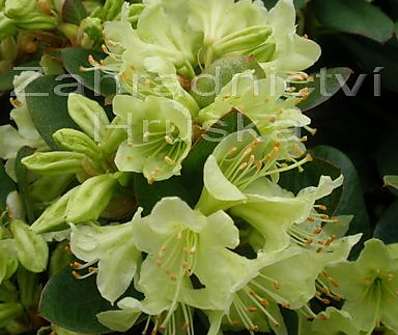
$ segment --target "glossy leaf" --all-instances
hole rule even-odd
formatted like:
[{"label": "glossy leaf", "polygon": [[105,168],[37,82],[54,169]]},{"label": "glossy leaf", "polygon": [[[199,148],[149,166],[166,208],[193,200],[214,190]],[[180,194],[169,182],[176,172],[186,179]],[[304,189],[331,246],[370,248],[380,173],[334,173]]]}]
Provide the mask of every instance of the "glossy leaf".
[{"label": "glossy leaf", "polygon": [[34,222],[35,218],[31,196],[29,186],[29,180],[28,171],[26,167],[22,164],[21,160],[25,157],[30,156],[35,150],[29,147],[28,147],[24,147],[19,150],[16,158],[15,165],[15,172],[18,184],[18,190],[21,197],[27,218],[27,222],[30,224]]},{"label": "glossy leaf", "polygon": [[68,330],[83,333],[93,333],[102,334],[111,332],[98,322],[95,315],[100,312],[112,309],[111,305],[101,297],[96,286],[95,275],[85,280],[76,280],[72,274],[72,270],[68,267],[62,272],[52,277],[47,284],[43,291],[40,306],[40,312],[41,316]]},{"label": "glossy leaf", "polygon": [[374,237],[379,239],[383,241],[387,244],[398,243],[398,201],[396,201],[384,212],[382,216],[379,220],[375,228]]},{"label": "glossy leaf", "polygon": [[[298,10],[304,8],[305,6],[309,1],[310,0],[294,0],[294,4],[296,9]],[[274,7],[278,0],[263,0],[263,2],[268,9]]]},{"label": "glossy leaf", "polygon": [[66,0],[63,2],[62,11],[62,17],[64,21],[65,22],[80,25],[80,22],[88,15],[86,10],[81,0]]},{"label": "glossy leaf", "polygon": [[188,203],[194,206],[192,194],[193,189],[189,188],[189,189],[184,185],[181,177],[174,177],[169,179],[165,181],[157,182],[151,185],[150,185],[145,177],[141,174],[137,174],[134,179],[135,187],[135,196],[137,200],[139,206],[144,209],[143,214],[146,215],[150,213],[152,209],[158,201],[165,197],[174,196],[179,197]]},{"label": "glossy leaf", "polygon": [[[79,333],[88,334],[104,334],[112,332],[98,322],[96,315],[101,312],[118,308],[113,306],[100,295],[96,285],[96,277],[92,276],[86,279],[80,280],[76,279],[72,274],[71,268],[69,266],[62,271],[52,276],[43,291],[39,307],[40,315],[50,321],[65,329]],[[127,296],[142,300],[144,295],[134,289],[132,284],[123,297]]]},{"label": "glossy leaf", "polygon": [[52,136],[58,129],[67,128],[78,128],[69,116],[67,108],[68,94],[76,90],[77,87],[75,82],[71,79],[66,79],[62,80],[55,76],[44,76],[37,79],[27,86],[26,91],[27,95],[26,100],[33,121],[38,131],[42,137],[51,148],[58,148]]},{"label": "glossy leaf", "polygon": [[88,60],[91,55],[97,62],[105,57],[104,53],[78,48],[67,48],[62,50],[62,56],[65,67],[68,72],[73,75],[76,80],[97,94],[105,96],[111,96],[115,94],[117,86],[114,78],[99,71],[82,71],[82,69],[92,67]]},{"label": "glossy leaf", "polygon": [[282,175],[281,183],[287,188],[292,190],[297,191],[305,186],[316,185],[321,175],[328,175],[334,178],[343,173],[344,178],[344,183],[342,188],[334,192],[327,200],[324,204],[328,206],[331,215],[354,215],[348,234],[364,233],[364,237],[370,236],[370,225],[369,218],[366,207],[358,174],[355,167],[349,158],[342,152],[334,148],[326,146],[318,146],[311,151],[314,161],[306,166],[303,173],[293,172]]},{"label": "glossy leaf", "polygon": [[394,25],[391,19],[377,7],[364,1],[352,0],[330,0],[326,1],[322,0],[314,0],[312,3],[313,8],[318,19],[323,26],[327,28],[346,33],[357,34],[382,43],[387,41],[392,37],[394,30]]},{"label": "glossy leaf", "polygon": [[363,240],[367,239],[371,235],[370,226],[370,220],[363,195],[363,192],[358,173],[350,158],[348,157],[342,152],[334,148],[326,146],[320,146],[314,149],[314,152],[316,156],[338,167],[344,176],[343,192],[337,208],[334,215],[353,215],[354,217],[350,224],[350,228],[347,234],[351,235],[359,233],[363,233]]},{"label": "glossy leaf", "polygon": [[398,175],[398,157],[397,153],[398,145],[398,137],[396,133],[391,136],[386,137],[382,142],[378,153],[377,154],[377,160],[380,179],[388,175]]},{"label": "glossy leaf", "polygon": [[11,91],[13,88],[13,81],[15,77],[16,76],[20,74],[24,71],[29,71],[41,69],[38,61],[32,61],[30,62],[24,63],[15,67],[4,73],[0,74],[0,92],[7,91]]},{"label": "glossy leaf", "polygon": [[6,201],[8,194],[14,190],[15,190],[15,185],[13,181],[7,174],[4,168],[4,166],[0,161],[0,213],[6,209]]},{"label": "glossy leaf", "polygon": [[333,97],[346,83],[352,74],[352,70],[348,68],[341,67],[339,68],[334,68],[323,70],[320,73],[312,74],[314,81],[304,86],[309,88],[311,92],[309,96],[304,101],[299,104],[299,107],[304,111],[312,109],[327,101]]}]

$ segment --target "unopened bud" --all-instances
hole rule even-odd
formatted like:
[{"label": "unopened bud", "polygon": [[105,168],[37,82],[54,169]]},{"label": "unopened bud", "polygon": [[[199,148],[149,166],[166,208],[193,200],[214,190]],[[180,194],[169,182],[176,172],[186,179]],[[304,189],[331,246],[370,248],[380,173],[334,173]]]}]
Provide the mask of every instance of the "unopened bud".
[{"label": "unopened bud", "polygon": [[61,129],[54,133],[53,137],[57,144],[63,148],[70,151],[80,153],[86,155],[94,160],[98,159],[100,155],[100,150],[98,146],[89,136],[82,132],[74,129],[68,129],[64,128],[66,129]]},{"label": "unopened bud", "polygon": [[82,162],[87,158],[84,154],[72,152],[64,152],[60,151],[58,152],[54,152],[36,153],[23,159],[22,163],[30,170],[37,173],[47,175],[62,175],[66,174],[79,173],[82,169]]},{"label": "unopened bud", "polygon": [[90,178],[81,185],[73,195],[68,203],[67,210],[67,222],[76,223],[80,223],[94,221],[98,220],[102,213],[107,207],[113,195],[113,191],[117,184],[117,180],[111,173],[106,175],[102,175]]},{"label": "unopened bud", "polygon": [[36,221],[32,224],[31,229],[38,234],[52,232],[61,230],[67,228],[65,218],[66,220],[66,214],[68,202],[75,192],[76,188],[71,190],[48,207],[46,209]]},{"label": "unopened bud", "polygon": [[22,265],[28,270],[35,273],[41,272],[45,270],[47,266],[48,257],[49,253],[47,244],[43,238],[30,229],[30,227],[22,221],[18,220],[14,220],[10,226],[15,242],[17,256]]},{"label": "unopened bud", "polygon": [[70,94],[68,101],[68,111],[70,116],[79,126],[85,133],[95,140],[99,142],[103,137],[106,131],[106,127],[110,124],[109,120],[104,110],[99,103],[95,101],[78,94]]}]

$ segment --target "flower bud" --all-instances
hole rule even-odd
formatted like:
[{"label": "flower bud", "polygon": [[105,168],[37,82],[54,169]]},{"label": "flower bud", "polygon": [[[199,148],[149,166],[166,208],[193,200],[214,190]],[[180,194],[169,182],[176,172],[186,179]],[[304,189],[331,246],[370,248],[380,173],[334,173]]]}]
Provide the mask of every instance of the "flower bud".
[{"label": "flower bud", "polygon": [[60,175],[76,173],[80,172],[82,169],[82,161],[86,159],[86,155],[80,153],[70,152],[61,152],[56,152],[36,153],[23,159],[22,162],[28,169],[32,171],[40,174],[51,175]]},{"label": "flower bud", "polygon": [[93,49],[101,45],[103,38],[103,28],[101,20],[98,18],[91,17],[87,17],[81,22],[78,33],[78,44],[82,47],[88,49]]},{"label": "flower bud", "polygon": [[58,23],[56,18],[48,15],[40,10],[37,6],[36,1],[28,0],[7,0],[5,4],[5,15],[9,18],[13,20],[18,28],[28,30],[43,30],[52,29],[56,27]]},{"label": "flower bud", "polygon": [[113,195],[113,191],[117,184],[116,178],[110,174],[93,177],[87,180],[80,186],[78,188],[75,194],[74,193],[67,205],[67,222],[76,223],[95,221],[100,217],[102,213],[107,207]]},{"label": "flower bud", "polygon": [[6,202],[8,214],[9,219],[14,220],[19,219],[23,219],[25,216],[25,212],[21,197],[17,191],[12,191],[14,192],[9,193],[6,199]]},{"label": "flower bud", "polygon": [[60,32],[61,32],[68,38],[72,45],[77,45],[77,38],[79,30],[79,28],[77,25],[69,23],[60,23],[57,28]]},{"label": "flower bud", "polygon": [[98,159],[100,155],[100,150],[98,146],[89,136],[82,132],[77,130],[64,128],[66,129],[61,129],[54,133],[53,137],[57,144],[63,148],[70,151],[80,153],[86,155],[94,160]]},{"label": "flower bud", "polygon": [[[17,57],[18,53],[18,49],[17,44],[14,38],[4,38],[0,43],[0,60],[3,61],[8,61],[11,65]],[[0,17],[0,22],[1,22],[1,18]],[[1,31],[1,27],[0,27],[0,31]],[[0,33],[1,36],[1,32]]]},{"label": "flower bud", "polygon": [[1,11],[0,16],[0,40],[2,40],[8,37],[12,36],[16,34],[16,27],[15,22],[11,19],[5,16]]},{"label": "flower bud", "polygon": [[27,0],[6,0],[5,3],[5,12],[6,16],[15,19],[22,19],[25,17],[29,17],[33,13],[37,11],[36,2],[37,1]]},{"label": "flower bud", "polygon": [[248,56],[253,56],[260,63],[264,63],[268,62],[272,60],[275,54],[276,48],[276,44],[272,42],[268,42],[260,46],[245,52]]},{"label": "flower bud", "polygon": [[92,14],[92,16],[100,18],[103,21],[111,21],[115,19],[117,15],[119,15],[121,11],[124,0],[106,0],[105,3],[102,8],[98,9],[95,13]]},{"label": "flower bud", "polygon": [[119,146],[122,142],[126,140],[127,136],[126,132],[123,128],[123,120],[118,116],[116,116],[107,130],[104,137],[102,142],[100,143],[100,147],[104,154],[108,156],[113,155],[117,150]]},{"label": "flower bud", "polygon": [[68,187],[74,180],[75,175],[71,174],[66,175],[52,176],[41,176],[31,184],[30,193],[32,200],[45,203],[50,203],[56,199],[63,194],[64,194]]},{"label": "flower bud", "polygon": [[249,70],[253,70],[255,72],[252,80],[263,78],[265,75],[263,70],[254,57],[246,56],[228,56],[217,60],[205,69],[202,74],[194,79],[192,83],[191,92],[201,108],[205,107],[213,103],[216,97],[220,92],[224,86],[230,82],[236,74],[242,73]]},{"label": "flower bud", "polygon": [[16,271],[18,267],[18,261],[16,257],[15,246],[14,241],[10,239],[0,240],[0,285],[4,280],[8,280]]},{"label": "flower bud", "polygon": [[232,52],[241,51],[253,48],[262,44],[268,39],[272,32],[271,28],[263,26],[253,26],[234,33],[228,35],[213,45],[213,49],[214,55],[218,57]]},{"label": "flower bud", "polygon": [[9,322],[14,319],[17,318],[23,314],[23,307],[21,304],[17,303],[0,303],[0,327],[4,326]]},{"label": "flower bud", "polygon": [[65,219],[66,215],[67,206],[70,199],[77,189],[74,188],[57,200],[45,210],[37,220],[32,224],[31,229],[38,234],[57,231],[67,228]]},{"label": "flower bud", "polygon": [[13,61],[14,62],[18,55],[18,49],[17,44],[13,38],[8,38],[1,41],[0,50],[0,56],[2,61],[8,61],[11,65]]},{"label": "flower bud", "polygon": [[139,18],[145,7],[145,5],[141,3],[134,3],[129,6],[128,16],[128,20],[131,24],[135,25],[138,21]]},{"label": "flower bud", "polygon": [[32,272],[41,272],[45,270],[47,265],[48,257],[49,253],[47,244],[43,238],[39,235],[32,231],[29,226],[22,221],[18,220],[14,220],[11,224],[10,228],[14,238],[17,256],[22,265],[28,270]]},{"label": "flower bud", "polygon": [[27,270],[23,268],[19,268],[16,275],[17,279],[19,295],[19,300],[25,308],[32,308],[38,301],[38,288],[39,290],[38,283],[38,275]]},{"label": "flower bud", "polygon": [[110,123],[108,118],[103,108],[95,101],[78,94],[70,94],[68,101],[68,111],[70,116],[79,126],[85,133],[98,142],[103,138],[107,127]]}]

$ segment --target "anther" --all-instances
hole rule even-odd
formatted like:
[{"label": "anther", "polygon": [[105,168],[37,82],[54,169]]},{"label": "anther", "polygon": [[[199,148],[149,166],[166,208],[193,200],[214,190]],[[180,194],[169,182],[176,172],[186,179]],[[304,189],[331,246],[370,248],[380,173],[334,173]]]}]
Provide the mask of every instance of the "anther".
[{"label": "anther", "polygon": [[77,270],[79,269],[84,265],[76,261],[75,261],[71,263],[70,266],[72,269],[76,269]]},{"label": "anther", "polygon": [[94,59],[93,55],[90,54],[88,57],[88,61],[90,65],[95,66],[99,65],[98,64],[98,62]]},{"label": "anther", "polygon": [[329,319],[325,316],[327,315],[321,314],[318,316],[319,320],[325,321]]},{"label": "anther", "polygon": [[313,234],[317,235],[322,234],[320,233],[324,230],[320,227],[316,228],[313,232]]},{"label": "anther", "polygon": [[10,102],[13,107],[16,108],[21,107],[22,105],[22,104],[19,100],[14,98],[10,98]]},{"label": "anther", "polygon": [[319,204],[320,205],[316,205],[313,207],[323,211],[327,211],[328,207],[327,209],[327,206]]},{"label": "anther", "polygon": [[303,98],[305,98],[309,96],[310,95],[310,91],[308,87],[301,89],[298,93],[299,96]]},{"label": "anther", "polygon": [[167,143],[171,145],[174,143],[172,138],[168,135],[167,134],[164,138]]},{"label": "anther", "polygon": [[230,156],[231,156],[237,152],[238,150],[238,148],[236,147],[232,147],[227,153],[227,157]]},{"label": "anther", "polygon": [[238,170],[240,170],[240,171],[245,169],[248,165],[248,164],[249,163],[245,162],[243,163],[239,166]]},{"label": "anther", "polygon": [[281,289],[280,288],[280,283],[278,281],[274,281],[273,283],[273,287],[277,290]]}]

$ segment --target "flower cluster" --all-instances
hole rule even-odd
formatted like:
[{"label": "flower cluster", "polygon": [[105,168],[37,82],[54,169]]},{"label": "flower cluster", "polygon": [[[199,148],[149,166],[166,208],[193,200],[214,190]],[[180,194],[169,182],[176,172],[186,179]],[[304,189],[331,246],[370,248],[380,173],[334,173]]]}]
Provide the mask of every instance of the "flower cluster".
[{"label": "flower cluster", "polygon": [[[380,326],[398,334],[398,276],[397,245],[387,246],[375,239],[368,241],[357,261],[348,261],[351,250],[361,239],[361,234],[348,235],[351,216],[335,216],[326,203],[329,196],[343,186],[345,177],[321,175],[316,185],[308,185],[295,193],[280,182],[287,173],[305,170],[312,158],[305,145],[308,135],[314,134],[310,118],[301,111],[300,104],[309,94],[306,84],[314,79],[304,72],[318,60],[321,50],[316,43],[296,33],[294,4],[292,0],[281,0],[269,11],[260,0],[147,0],[141,5],[106,0],[76,27],[82,45],[95,46],[103,31],[105,59],[89,58],[92,67],[83,71],[100,71],[117,79],[119,89],[108,107],[99,99],[72,92],[67,99],[68,118],[74,126],[59,129],[51,135],[51,146],[34,126],[23,94],[26,86],[41,76],[35,72],[25,72],[15,78],[16,98],[11,116],[18,129],[9,125],[0,127],[0,156],[7,161],[7,172],[20,183],[15,162],[30,173],[29,199],[34,205],[33,221],[22,211],[18,192],[9,193],[0,228],[0,302],[0,327],[10,327],[10,321],[22,316],[25,306],[14,299],[3,298],[19,265],[34,273],[45,271],[49,256],[48,242],[62,241],[76,258],[67,267],[79,283],[95,275],[98,292],[115,308],[97,313],[97,320],[110,330],[124,332],[144,322],[144,334],[194,335],[199,317],[203,319],[208,335],[217,335],[225,331],[272,332],[278,335],[289,334],[283,318],[287,310],[297,313],[302,334],[369,334]],[[52,29],[58,25],[56,10],[44,13],[40,2],[7,0],[0,14],[0,35],[16,29]],[[135,195],[142,177],[154,192],[176,179],[188,185],[190,196],[177,195],[172,186],[150,207]],[[242,127],[232,127],[214,142],[209,138],[220,122],[233,115],[244,120]],[[18,160],[15,155],[22,146],[29,146],[36,151]],[[187,161],[194,162],[196,174],[189,173]],[[386,184],[396,184],[396,177],[387,177]],[[131,296],[130,287],[141,294]],[[54,267],[59,260],[53,257],[51,263]],[[194,160],[199,151],[202,159]]]}]

